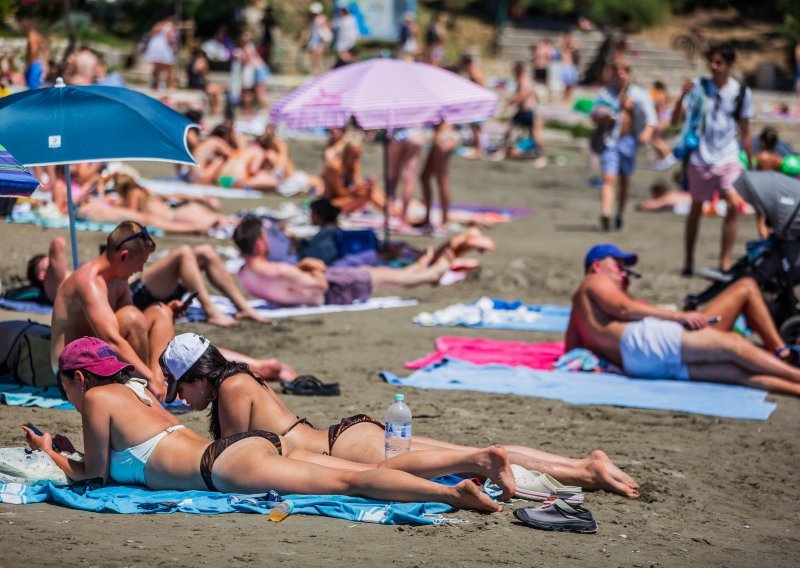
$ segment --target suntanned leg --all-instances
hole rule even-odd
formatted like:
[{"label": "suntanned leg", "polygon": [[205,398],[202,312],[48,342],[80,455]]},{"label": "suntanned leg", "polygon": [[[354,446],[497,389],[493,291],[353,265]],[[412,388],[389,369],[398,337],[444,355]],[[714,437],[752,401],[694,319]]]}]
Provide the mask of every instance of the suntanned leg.
[{"label": "suntanned leg", "polygon": [[207,322],[222,327],[229,327],[236,324],[236,320],[222,313],[217,309],[212,300],[202,275],[198,261],[192,248],[187,245],[181,245],[165,257],[153,263],[142,274],[142,280],[149,292],[158,298],[168,297],[174,290],[178,283],[188,290],[197,292],[199,300],[208,317]]},{"label": "suntanned leg", "polygon": [[709,328],[683,333],[681,341],[682,356],[684,363],[690,366],[695,365],[706,365],[720,363],[730,363],[742,368],[748,375],[765,375],[795,383],[800,385],[800,369],[793,367],[735,333],[721,331]]},{"label": "suntanned leg", "polygon": [[56,237],[51,241],[48,253],[49,261],[43,284],[46,297],[53,301],[59,286],[71,273],[68,268],[67,251],[66,240],[60,237]]},{"label": "suntanned leg", "polygon": [[610,217],[614,202],[617,180],[617,175],[610,173],[603,173],[603,184],[601,188],[601,215],[604,217]]},{"label": "suntanned leg", "polygon": [[726,215],[723,223],[721,243],[720,264],[720,269],[726,271],[730,269],[731,265],[731,257],[736,238],[738,223],[739,211],[738,207],[741,199],[736,192],[726,192],[724,196],[727,204]]},{"label": "suntanned leg", "polygon": [[753,374],[733,363],[709,363],[703,364],[689,365],[689,371],[693,380],[698,380],[721,383],[738,384],[776,393],[791,394],[800,397],[800,383],[791,381],[773,376]]},{"label": "suntanned leg", "polygon": [[406,151],[405,161],[400,174],[400,178],[402,189],[402,207],[401,212],[403,220],[408,221],[408,208],[413,199],[415,192],[415,183],[421,159],[422,149],[421,145],[414,144],[409,146]]},{"label": "suntanned leg", "polygon": [[440,168],[437,174],[437,182],[439,189],[439,196],[442,215],[441,225],[445,228],[449,220],[448,214],[451,200],[451,191],[448,168],[448,160],[446,159]]},{"label": "suntanned leg", "polygon": [[368,471],[350,471],[331,468],[274,455],[274,446],[265,440],[257,438],[249,438],[232,445],[216,460],[212,474],[214,483],[220,491],[235,493],[259,493],[271,488],[279,493],[330,494],[343,494],[382,500],[410,502],[443,502],[456,507],[491,512],[501,511],[502,507],[480,491],[471,481],[465,481],[454,487],[448,487],[425,480],[404,472],[386,469],[379,469]]},{"label": "suntanned leg", "polygon": [[717,329],[732,330],[738,315],[743,314],[748,324],[762,340],[767,350],[773,353],[781,347],[784,343],[776,327],[756,281],[749,276],[736,281],[730,285],[707,304],[702,311],[710,317],[719,316],[722,320],[714,326]]},{"label": "suntanned leg", "polygon": [[148,323],[143,313],[133,305],[129,305],[118,309],[115,313],[122,337],[129,343],[136,354],[143,361],[149,363],[150,355],[148,337]]},{"label": "suntanned leg", "polygon": [[218,347],[219,350],[228,361],[237,361],[247,364],[251,370],[269,380],[274,380],[287,382],[292,381],[298,376],[297,372],[290,366],[281,362],[276,359],[257,359],[229,349]]},{"label": "suntanned leg", "polygon": [[692,201],[691,207],[686,219],[685,230],[684,271],[692,272],[694,268],[694,254],[700,221],[702,214],[702,201]]},{"label": "suntanned leg", "polygon": [[[426,268],[421,269],[411,266],[402,269],[398,269],[387,267],[362,267],[369,272],[372,280],[372,286],[375,291],[388,290],[404,290],[418,286],[422,284],[433,284],[438,282],[449,267],[450,262],[438,262]],[[442,261],[446,260],[443,256]]]},{"label": "suntanned leg", "polygon": [[425,216],[423,220],[423,224],[428,225],[430,224],[430,217],[432,206],[432,201],[433,197],[431,183],[431,178],[433,174],[433,168],[432,163],[431,154],[430,152],[423,168],[422,174],[420,176],[420,181],[422,196],[426,211]]},{"label": "suntanned leg", "polygon": [[625,175],[619,175],[619,190],[617,202],[617,216],[621,219],[624,215],[627,200],[630,180],[629,176]]},{"label": "suntanned leg", "polygon": [[211,245],[203,244],[194,248],[193,252],[201,269],[205,271],[208,278],[212,285],[219,290],[232,301],[238,312],[233,316],[237,319],[248,319],[261,323],[269,323],[271,320],[262,316],[248,304],[246,299],[234,280],[232,275],[226,270],[222,260]]},{"label": "suntanned leg", "polygon": [[[175,331],[172,310],[162,303],[152,305],[145,309],[144,314],[148,331],[147,336],[148,340],[149,358],[143,358],[148,364],[158,384],[164,384],[166,380],[161,370],[159,362],[159,358],[169,342],[175,337]],[[154,393],[158,394],[156,390]]]}]

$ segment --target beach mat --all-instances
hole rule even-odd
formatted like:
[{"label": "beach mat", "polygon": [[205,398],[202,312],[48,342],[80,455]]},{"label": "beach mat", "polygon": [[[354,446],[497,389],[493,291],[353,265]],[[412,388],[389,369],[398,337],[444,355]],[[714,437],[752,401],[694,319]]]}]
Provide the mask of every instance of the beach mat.
[{"label": "beach mat", "polygon": [[548,342],[532,343],[513,341],[505,341],[477,338],[442,336],[435,339],[436,351],[419,359],[406,362],[403,366],[408,369],[418,369],[440,362],[446,358],[458,359],[479,365],[483,365],[495,363],[511,366],[523,366],[541,370],[550,370],[558,358],[564,354],[564,342]]},{"label": "beach mat", "polygon": [[[30,211],[16,213],[5,219],[9,221],[18,224],[28,224],[45,228],[65,229],[69,228],[69,219],[66,215],[53,218],[43,218],[36,215]],[[118,223],[101,223],[76,219],[76,230],[96,232],[110,233],[117,227]],[[154,237],[161,237],[165,233],[159,229],[148,227],[148,233]]]},{"label": "beach mat", "polygon": [[386,371],[380,372],[381,377],[391,384],[399,386],[445,390],[465,390],[556,399],[575,405],[604,405],[685,412],[729,418],[766,420],[777,405],[766,401],[767,392],[740,386],[688,381],[641,379],[634,379],[612,374],[571,372],[543,371],[520,366],[514,367],[496,364],[481,366],[455,359],[444,359],[443,361],[418,370],[404,379]]},{"label": "beach mat", "polygon": [[[396,296],[388,296],[371,298],[364,302],[347,305],[300,306],[292,307],[281,307],[262,300],[255,300],[248,302],[260,315],[273,319],[306,315],[315,315],[331,313],[363,311],[379,309],[384,309],[413,306],[419,303],[417,299],[406,299]],[[178,322],[187,322],[204,321],[207,316],[201,307],[199,301],[195,299],[189,308],[185,317]],[[212,296],[213,303],[224,313],[233,316],[237,309],[228,298],[220,296]]]},{"label": "beach mat", "polygon": [[413,322],[421,326],[455,327],[459,326],[486,329],[501,329],[525,331],[556,332],[566,332],[571,309],[567,306],[551,305],[531,305],[518,301],[509,301],[484,297],[476,301],[469,303],[455,304],[433,312],[422,312],[413,318]]},{"label": "beach mat", "polygon": [[49,315],[52,313],[53,306],[48,304],[39,303],[34,301],[26,301],[10,300],[0,295],[0,308],[15,311]]},{"label": "beach mat", "polygon": [[176,178],[157,178],[153,179],[144,179],[140,180],[142,186],[155,193],[165,196],[180,194],[189,195],[195,197],[203,197],[210,196],[229,199],[259,199],[263,197],[264,193],[260,191],[249,189],[226,188],[219,186],[195,184],[186,182]]},{"label": "beach mat", "polygon": [[[101,513],[140,514],[165,514],[169,513],[202,514],[243,513],[268,514],[278,501],[267,499],[267,495],[239,495],[202,491],[153,491],[145,488],[112,484],[96,489],[77,487],[57,487],[50,483],[41,485],[26,485],[15,483],[0,484],[0,503],[21,505],[48,502],[79,510]],[[294,505],[292,514],[319,515],[352,521],[392,525],[430,525],[449,521],[441,515],[454,510],[451,506],[441,503],[396,503],[344,496],[284,495],[283,499]]]}]

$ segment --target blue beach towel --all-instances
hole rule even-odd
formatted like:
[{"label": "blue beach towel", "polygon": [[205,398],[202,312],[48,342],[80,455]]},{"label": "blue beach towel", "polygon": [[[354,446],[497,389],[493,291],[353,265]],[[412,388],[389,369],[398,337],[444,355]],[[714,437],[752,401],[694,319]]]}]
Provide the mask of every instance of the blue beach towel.
[{"label": "blue beach towel", "polygon": [[[69,227],[69,220],[66,216],[55,218],[41,218],[31,212],[20,212],[6,218],[10,222],[22,224],[29,224],[41,227],[50,228],[65,229]],[[117,223],[103,223],[76,219],[76,230],[110,233],[116,228]],[[164,235],[163,230],[148,227],[148,233],[154,237],[160,237]]]},{"label": "blue beach towel", "polygon": [[403,379],[385,370],[379,374],[392,385],[445,390],[467,390],[555,399],[578,405],[603,405],[677,411],[730,418],[766,420],[777,405],[766,401],[767,392],[746,387],[700,382],[669,380],[635,379],[604,373],[541,371],[525,367],[513,367],[502,365],[489,365],[481,366],[457,359],[446,359],[418,370]]},{"label": "blue beach towel", "polygon": [[452,327],[459,326],[484,329],[502,329],[526,331],[555,332],[565,332],[567,328],[571,309],[567,306],[551,305],[532,305],[521,302],[484,297],[472,303],[452,305],[434,312],[424,312],[417,315],[412,321],[422,326]]},{"label": "blue beach towel", "polygon": [[[163,514],[179,512],[193,514],[252,513],[267,514],[278,503],[273,492],[271,500],[269,494],[251,495],[238,495],[201,491],[152,491],[143,487],[123,486],[111,484],[97,489],[58,487],[51,484],[39,485],[10,484],[0,484],[0,503],[11,504],[26,504],[50,502],[74,509],[96,512],[128,514]],[[398,503],[343,496],[286,495],[282,498],[293,505],[293,514],[318,515],[353,521],[392,525],[427,525],[448,522],[441,514],[455,510],[451,506],[441,503]],[[447,484],[451,484],[449,479],[437,480]]]}]

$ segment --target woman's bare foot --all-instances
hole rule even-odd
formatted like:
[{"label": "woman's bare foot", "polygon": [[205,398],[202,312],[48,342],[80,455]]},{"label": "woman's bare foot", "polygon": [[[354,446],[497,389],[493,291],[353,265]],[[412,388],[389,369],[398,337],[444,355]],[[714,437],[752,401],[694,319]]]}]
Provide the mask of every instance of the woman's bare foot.
[{"label": "woman's bare foot", "polygon": [[250,365],[251,370],[257,373],[268,380],[273,380],[285,382],[290,382],[296,379],[298,375],[295,369],[290,366],[283,363],[276,359],[268,359],[264,360],[259,360],[256,364]]},{"label": "woman's bare foot", "polygon": [[514,494],[516,489],[514,476],[506,450],[500,446],[490,446],[481,452],[481,457],[478,464],[484,468],[480,473],[488,477],[502,489],[502,492],[498,499],[502,501],[511,498]]},{"label": "woman's bare foot", "polygon": [[603,464],[606,469],[612,477],[634,489],[638,489],[639,485],[635,480],[625,473],[611,461],[607,454],[601,450],[595,450],[590,454],[589,459],[597,461]]},{"label": "woman's bare foot", "polygon": [[620,494],[629,498],[634,499],[640,497],[637,488],[631,486],[621,481],[614,478],[609,472],[605,463],[599,460],[592,460],[587,467],[590,478],[590,483],[585,485],[587,489],[602,489]]},{"label": "woman's bare foot", "polygon": [[480,266],[480,260],[478,259],[461,257],[453,260],[450,265],[450,270],[457,272],[467,272],[475,269]]},{"label": "woman's bare foot", "polygon": [[247,319],[259,323],[265,323],[263,324],[271,323],[272,319],[260,315],[256,310],[252,309],[245,309],[247,310],[242,310],[235,313],[234,318],[241,321]]},{"label": "woman's bare foot", "polygon": [[463,251],[456,249],[457,254],[462,254],[468,250],[474,249],[482,252],[489,251],[493,251],[497,248],[495,242],[489,237],[483,234],[478,227],[471,227],[465,232],[466,238],[460,248],[464,249]]},{"label": "woman's bare foot", "polygon": [[497,503],[485,493],[481,492],[477,486],[470,480],[464,480],[457,485],[451,488],[454,493],[450,499],[449,504],[460,509],[467,509],[486,512],[498,512],[503,510],[503,507]]},{"label": "woman's bare foot", "polygon": [[221,313],[217,312],[218,313],[209,313],[207,318],[206,323],[220,327],[225,328],[236,326],[239,322],[237,320],[231,317]]}]

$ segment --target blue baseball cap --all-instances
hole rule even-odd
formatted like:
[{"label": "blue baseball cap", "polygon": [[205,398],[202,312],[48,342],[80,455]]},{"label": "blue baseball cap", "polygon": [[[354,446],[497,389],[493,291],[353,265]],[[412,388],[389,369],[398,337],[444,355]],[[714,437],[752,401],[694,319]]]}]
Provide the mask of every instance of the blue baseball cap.
[{"label": "blue baseball cap", "polygon": [[622,261],[627,266],[635,265],[638,260],[636,253],[624,252],[615,245],[610,243],[606,243],[593,246],[587,251],[584,262],[584,268],[588,268],[594,261],[603,259],[609,257]]}]

